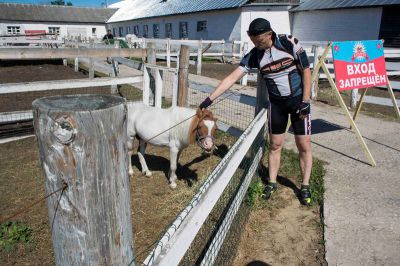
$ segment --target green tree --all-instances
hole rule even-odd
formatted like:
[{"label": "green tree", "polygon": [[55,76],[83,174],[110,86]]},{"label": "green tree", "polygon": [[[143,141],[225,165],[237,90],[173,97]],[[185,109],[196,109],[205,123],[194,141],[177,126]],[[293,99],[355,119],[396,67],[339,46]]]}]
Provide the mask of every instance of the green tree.
[{"label": "green tree", "polygon": [[50,2],[52,6],[53,5],[64,5],[71,6],[73,5],[71,1],[66,2],[63,0],[54,0]]}]

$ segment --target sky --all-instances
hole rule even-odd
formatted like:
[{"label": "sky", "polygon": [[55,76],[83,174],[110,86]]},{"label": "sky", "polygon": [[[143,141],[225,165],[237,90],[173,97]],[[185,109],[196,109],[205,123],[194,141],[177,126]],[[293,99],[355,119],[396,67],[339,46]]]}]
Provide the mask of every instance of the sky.
[{"label": "sky", "polygon": [[[71,1],[73,4],[73,6],[94,7],[101,7],[101,3],[105,1],[105,0],[66,0],[66,2]],[[50,3],[51,0],[0,0],[0,3],[12,3],[31,4],[46,4]],[[109,5],[119,1],[121,0],[107,0],[107,2]]]}]

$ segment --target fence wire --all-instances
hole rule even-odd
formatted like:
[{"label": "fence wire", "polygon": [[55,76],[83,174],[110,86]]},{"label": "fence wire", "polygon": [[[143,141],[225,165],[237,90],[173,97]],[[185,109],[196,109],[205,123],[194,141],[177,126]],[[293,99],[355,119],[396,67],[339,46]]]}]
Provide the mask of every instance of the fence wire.
[{"label": "fence wire", "polygon": [[[250,207],[247,202],[245,193],[250,182],[253,177],[246,174],[255,171],[254,167],[258,168],[258,161],[262,152],[257,152],[265,146],[264,136],[264,132],[260,131],[258,135],[227,186],[194,240],[179,265],[232,265],[237,249],[239,240],[245,224],[248,218]],[[235,208],[237,212],[229,211]]]},{"label": "fence wire", "polygon": [[[215,100],[215,103],[209,108],[218,119],[221,122],[242,131],[245,130],[254,117],[255,111],[255,107],[250,104],[241,103],[237,100],[240,98],[240,94],[232,90],[229,90]],[[211,94],[207,92],[201,90],[201,88],[196,88],[192,85],[188,90],[188,105],[193,108],[197,108],[202,101]]]}]

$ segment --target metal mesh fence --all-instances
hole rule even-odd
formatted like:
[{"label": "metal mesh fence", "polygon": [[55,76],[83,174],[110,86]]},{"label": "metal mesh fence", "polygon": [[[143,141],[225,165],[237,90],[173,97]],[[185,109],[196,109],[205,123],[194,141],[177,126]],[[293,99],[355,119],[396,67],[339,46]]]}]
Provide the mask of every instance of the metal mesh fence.
[{"label": "metal mesh fence", "polygon": [[242,229],[247,220],[249,214],[250,208],[246,200],[246,192],[252,178],[248,173],[254,173],[257,167],[262,154],[262,148],[265,144],[263,131],[260,131],[235,173],[216,204],[183,258],[180,265],[231,265],[235,256]]},{"label": "metal mesh fence", "polygon": [[[175,233],[179,236],[187,233],[192,235],[193,239],[187,249],[185,254],[174,254],[170,256],[182,258],[178,265],[230,265],[235,255],[236,245],[241,233],[241,229],[246,221],[249,213],[249,207],[246,203],[246,191],[255,173],[262,155],[265,144],[264,131],[266,117],[264,113],[254,120],[223,158],[200,188],[189,204],[179,215],[156,245],[156,247],[143,263],[145,266],[160,263],[158,254],[165,253],[161,250],[175,244],[169,242]],[[200,212],[207,216],[195,236],[192,229],[178,232],[180,226],[185,227],[190,225],[191,220],[186,222]],[[198,204],[208,204],[201,201],[211,194],[217,197],[215,205],[209,207],[209,211],[205,211],[204,206],[196,209]],[[171,262],[162,254],[163,266]],[[215,189],[220,190],[215,195]],[[186,236],[182,239],[192,239]],[[226,185],[220,186],[224,181]],[[181,243],[176,238],[176,243]],[[236,164],[233,170],[231,167]]]},{"label": "metal mesh fence", "polygon": [[[218,120],[229,126],[233,127],[242,131],[247,127],[254,117],[255,111],[255,103],[251,102],[250,97],[248,97],[249,101],[247,102],[240,102],[241,94],[232,90],[228,90],[215,101],[208,109],[212,111],[215,116],[218,117]],[[192,82],[189,87],[188,94],[188,104],[190,107],[197,108],[204,99],[209,96],[213,88],[206,85],[202,85],[196,84]]]}]

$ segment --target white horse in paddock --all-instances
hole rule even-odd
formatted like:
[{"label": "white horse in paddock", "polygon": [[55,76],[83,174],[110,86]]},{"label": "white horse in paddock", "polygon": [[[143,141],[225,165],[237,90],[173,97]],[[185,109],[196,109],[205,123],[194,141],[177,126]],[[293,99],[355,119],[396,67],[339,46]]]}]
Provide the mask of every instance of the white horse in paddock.
[{"label": "white horse in paddock", "polygon": [[216,128],[216,120],[211,112],[207,110],[197,110],[181,107],[173,107],[166,109],[151,107],[140,104],[128,103],[128,118],[127,127],[128,143],[129,165],[129,175],[133,174],[131,158],[133,151],[135,137],[139,139],[138,155],[142,170],[142,173],[148,176],[152,175],[147,166],[144,156],[147,143],[157,146],[165,146],[170,148],[170,161],[169,180],[171,188],[176,188],[176,174],[177,164],[182,150],[192,143],[196,141],[205,153],[211,153],[215,147],[214,142]]}]

